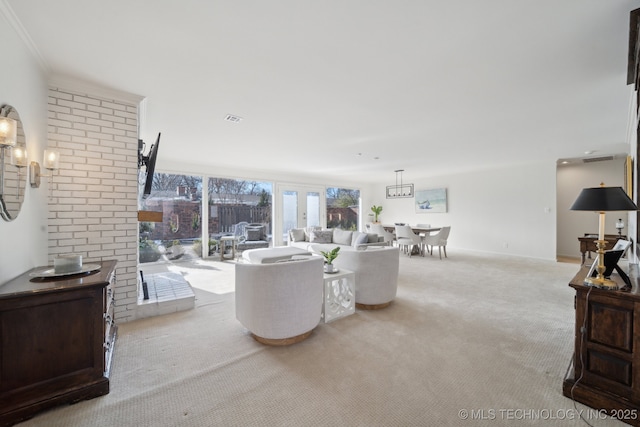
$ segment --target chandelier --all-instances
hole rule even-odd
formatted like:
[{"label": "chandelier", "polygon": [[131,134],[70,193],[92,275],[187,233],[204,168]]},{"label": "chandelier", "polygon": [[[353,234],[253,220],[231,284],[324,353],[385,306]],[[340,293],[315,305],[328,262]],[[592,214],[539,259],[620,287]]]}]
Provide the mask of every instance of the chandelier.
[{"label": "chandelier", "polygon": [[400,169],[394,171],[396,175],[396,180],[395,185],[387,186],[386,189],[386,198],[406,198],[414,196],[414,188],[413,184],[403,184],[403,174],[404,170]]}]

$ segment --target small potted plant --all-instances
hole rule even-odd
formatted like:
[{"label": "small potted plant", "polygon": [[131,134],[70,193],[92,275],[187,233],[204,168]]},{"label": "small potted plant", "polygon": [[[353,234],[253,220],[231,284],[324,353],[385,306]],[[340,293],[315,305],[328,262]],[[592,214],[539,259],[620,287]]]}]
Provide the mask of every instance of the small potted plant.
[{"label": "small potted plant", "polygon": [[325,259],[324,271],[327,273],[333,273],[338,271],[332,263],[337,258],[340,248],[341,247],[336,247],[330,251],[319,251]]},{"label": "small potted plant", "polygon": [[372,205],[371,209],[375,215],[374,222],[374,223],[378,223],[379,221],[379,216],[383,209],[383,207],[381,206]]}]

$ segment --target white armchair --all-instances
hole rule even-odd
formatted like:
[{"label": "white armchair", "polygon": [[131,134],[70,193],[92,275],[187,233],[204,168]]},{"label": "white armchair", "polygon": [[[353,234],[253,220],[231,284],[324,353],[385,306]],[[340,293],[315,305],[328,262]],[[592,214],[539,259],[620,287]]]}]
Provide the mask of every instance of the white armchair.
[{"label": "white armchair", "polygon": [[240,323],[250,331],[254,339],[264,344],[281,346],[297,343],[307,338],[318,324],[321,318],[323,298],[323,259],[319,256],[310,258],[265,264],[236,264],[235,290],[236,316]]},{"label": "white armchair", "polygon": [[341,251],[339,256],[333,262],[337,267],[355,271],[355,295],[356,307],[360,309],[379,309],[388,306],[395,298],[397,291],[397,285],[399,269],[399,248],[384,246],[382,247],[368,247],[364,250],[348,251]]}]

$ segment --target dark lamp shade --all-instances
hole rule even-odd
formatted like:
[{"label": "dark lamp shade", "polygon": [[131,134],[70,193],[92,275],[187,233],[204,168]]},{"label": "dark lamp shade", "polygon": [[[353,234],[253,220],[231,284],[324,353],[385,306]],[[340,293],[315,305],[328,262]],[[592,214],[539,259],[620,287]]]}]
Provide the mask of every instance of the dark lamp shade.
[{"label": "dark lamp shade", "polygon": [[583,189],[574,203],[569,210],[586,211],[637,211],[638,208],[621,187],[599,187],[595,188],[587,188]]}]

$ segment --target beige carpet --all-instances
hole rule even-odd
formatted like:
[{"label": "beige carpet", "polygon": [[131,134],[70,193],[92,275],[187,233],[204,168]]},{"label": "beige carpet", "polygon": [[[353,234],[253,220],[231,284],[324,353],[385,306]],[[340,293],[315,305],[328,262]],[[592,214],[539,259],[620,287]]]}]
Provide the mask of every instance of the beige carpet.
[{"label": "beige carpet", "polygon": [[[572,354],[574,318],[573,291],[566,285],[578,269],[578,265],[477,254],[450,250],[449,258],[440,262],[437,257],[402,257],[397,301],[383,311],[361,311],[329,324],[320,324],[308,340],[285,348],[266,347],[254,341],[234,318],[233,263],[201,262],[197,265],[177,264],[170,269],[182,272],[196,290],[196,309],[120,325],[112,370],[110,395],[54,409],[21,424],[27,426],[386,426],[540,425],[571,426],[586,425],[578,419],[572,402],[561,394],[563,378]],[[624,425],[616,420],[590,418],[590,423],[597,426]],[[468,411],[470,419],[462,420],[461,412]],[[588,409],[578,404],[578,410]]]}]

